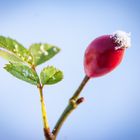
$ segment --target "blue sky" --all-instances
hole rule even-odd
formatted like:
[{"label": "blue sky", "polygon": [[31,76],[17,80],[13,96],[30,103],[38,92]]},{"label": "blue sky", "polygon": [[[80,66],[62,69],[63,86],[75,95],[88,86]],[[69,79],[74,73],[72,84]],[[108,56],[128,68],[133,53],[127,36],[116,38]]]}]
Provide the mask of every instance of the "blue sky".
[{"label": "blue sky", "polygon": [[[117,30],[123,30],[131,33],[132,37],[132,47],[126,51],[123,61],[119,67],[109,74],[103,77],[90,80],[86,87],[82,93],[86,100],[68,119],[62,129],[58,137],[58,140],[86,140],[84,139],[91,140],[136,140],[140,139],[139,130],[140,132],[140,85],[139,87],[140,79],[140,54],[139,56],[140,49],[139,45],[140,31],[139,32],[140,19],[139,15],[140,11],[140,4],[138,0],[129,0],[125,1],[119,0],[96,0],[70,0],[72,1],[64,0],[40,0],[36,1],[18,0],[5,0],[0,2],[0,34],[14,38],[27,47],[33,43],[38,42],[45,42],[54,44],[60,47],[62,51],[54,58],[38,68],[38,72],[45,66],[50,65],[54,65],[64,71],[64,80],[59,84],[45,88],[44,92],[48,115],[51,128],[55,125],[56,121],[67,104],[68,100],[84,76],[83,63],[83,57],[85,49],[92,40],[97,37],[104,34],[109,34]],[[0,78],[1,82],[0,87],[0,139],[5,140],[11,139],[12,140],[28,140],[32,139],[37,140],[42,140],[43,138],[42,124],[38,91],[35,87],[13,77],[2,69],[6,61],[0,58]]]}]

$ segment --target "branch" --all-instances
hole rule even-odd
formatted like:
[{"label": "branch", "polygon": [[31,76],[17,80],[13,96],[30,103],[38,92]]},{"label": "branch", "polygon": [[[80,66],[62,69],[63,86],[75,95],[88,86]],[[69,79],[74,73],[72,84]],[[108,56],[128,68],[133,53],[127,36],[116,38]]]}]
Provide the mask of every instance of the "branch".
[{"label": "branch", "polygon": [[67,106],[62,114],[59,119],[54,128],[52,132],[56,140],[57,135],[60,130],[63,124],[67,118],[71,113],[74,109],[76,109],[78,105],[82,103],[84,100],[84,98],[83,97],[79,98],[81,92],[84,87],[89,80],[89,77],[87,76],[86,75],[78,88],[75,92],[73,96],[71,97]]}]

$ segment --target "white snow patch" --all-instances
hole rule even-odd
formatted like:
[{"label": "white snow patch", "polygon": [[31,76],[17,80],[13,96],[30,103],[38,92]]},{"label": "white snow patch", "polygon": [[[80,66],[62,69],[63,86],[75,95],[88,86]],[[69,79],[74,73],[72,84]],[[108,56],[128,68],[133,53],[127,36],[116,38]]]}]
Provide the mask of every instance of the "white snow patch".
[{"label": "white snow patch", "polygon": [[41,52],[45,54],[43,55],[48,55],[48,53],[45,49],[43,43],[40,48]]},{"label": "white snow patch", "polygon": [[131,37],[130,39],[131,33],[127,33],[123,31],[116,31],[116,33],[115,31],[111,37],[112,37],[116,40],[114,41],[120,45],[116,46],[115,50],[116,48],[116,50],[122,48],[127,48],[131,47]]},{"label": "white snow patch", "polygon": [[55,52],[57,52],[57,48],[54,47],[53,50]]}]

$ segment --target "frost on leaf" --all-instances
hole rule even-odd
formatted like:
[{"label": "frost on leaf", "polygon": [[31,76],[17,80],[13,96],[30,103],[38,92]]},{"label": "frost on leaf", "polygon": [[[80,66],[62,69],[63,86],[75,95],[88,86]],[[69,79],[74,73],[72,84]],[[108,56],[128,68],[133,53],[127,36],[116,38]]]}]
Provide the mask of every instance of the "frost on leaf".
[{"label": "frost on leaf", "polygon": [[37,65],[41,64],[50,59],[57,54],[60,50],[58,47],[48,44],[44,44],[38,43],[39,44],[34,44],[30,46],[29,50],[33,57],[33,65],[37,66]]},{"label": "frost on leaf", "polygon": [[[21,59],[21,61],[26,62],[30,64],[32,63],[32,57],[28,50],[15,40],[12,39],[8,37],[0,36],[0,48],[6,49],[4,50],[9,52],[19,59]],[[30,56],[30,60],[29,58]]]},{"label": "frost on leaf", "polygon": [[27,82],[34,85],[38,85],[39,81],[39,79],[37,73],[30,68],[28,66],[17,63],[9,63],[11,64],[7,64],[4,68],[5,69],[10,73],[17,78]]},{"label": "frost on leaf", "polygon": [[45,84],[48,85],[54,84],[62,80],[63,79],[63,75],[62,71],[59,70],[52,66],[47,66],[49,67],[44,68],[41,72],[40,76],[41,82],[44,86]]}]

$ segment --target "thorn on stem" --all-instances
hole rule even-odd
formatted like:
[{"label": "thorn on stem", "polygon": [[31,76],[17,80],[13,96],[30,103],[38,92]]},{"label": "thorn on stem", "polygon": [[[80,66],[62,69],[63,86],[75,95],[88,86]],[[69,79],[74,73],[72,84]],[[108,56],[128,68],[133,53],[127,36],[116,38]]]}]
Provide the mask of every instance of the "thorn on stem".
[{"label": "thorn on stem", "polygon": [[78,105],[85,101],[84,97],[80,97],[76,102],[77,106]]}]

